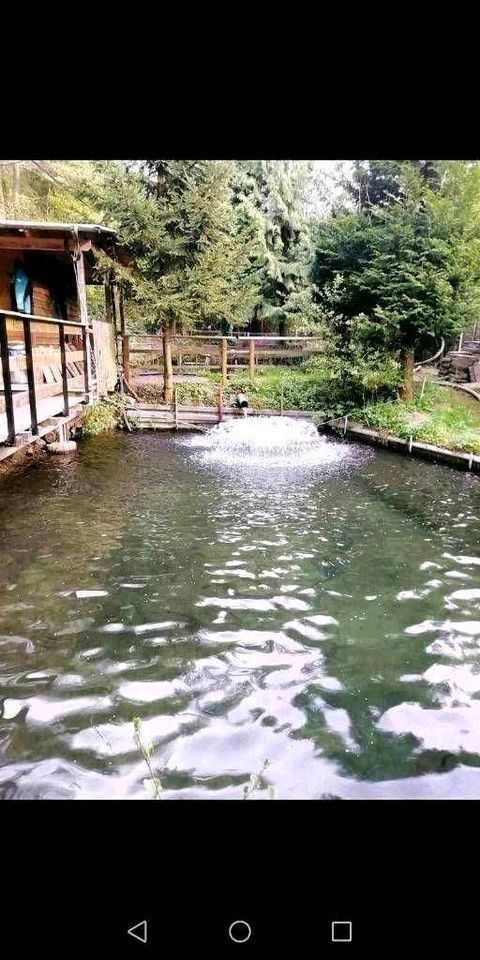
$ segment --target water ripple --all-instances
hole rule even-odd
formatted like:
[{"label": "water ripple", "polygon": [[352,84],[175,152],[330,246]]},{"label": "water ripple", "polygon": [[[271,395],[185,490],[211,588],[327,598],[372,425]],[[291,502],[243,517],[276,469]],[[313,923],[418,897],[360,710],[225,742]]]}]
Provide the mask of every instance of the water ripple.
[{"label": "water ripple", "polygon": [[[252,457],[241,463],[224,449],[221,458],[206,456],[205,437],[116,436],[82,444],[76,459],[46,463],[6,486],[1,518],[3,558],[0,574],[0,798],[145,798],[146,765],[134,739],[134,719],[139,717],[142,742],[152,744],[152,760],[167,799],[239,799],[250,775],[264,769],[254,798],[267,799],[270,784],[279,798],[480,798],[480,577],[478,480],[446,469],[366,449],[318,440],[317,460]],[[68,509],[76,523],[64,524]]]}]

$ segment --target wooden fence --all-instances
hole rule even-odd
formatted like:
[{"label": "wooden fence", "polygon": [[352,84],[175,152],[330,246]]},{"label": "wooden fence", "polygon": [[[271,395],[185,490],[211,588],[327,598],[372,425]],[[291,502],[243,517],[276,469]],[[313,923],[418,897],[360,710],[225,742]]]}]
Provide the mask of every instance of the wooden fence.
[{"label": "wooden fence", "polygon": [[[171,346],[172,358],[176,363],[178,370],[197,365],[202,361],[202,366],[221,370],[225,383],[228,368],[234,369],[238,366],[248,366],[250,377],[253,378],[256,365],[264,361],[285,361],[300,360],[319,352],[323,342],[317,337],[236,336],[228,337],[211,334],[183,336],[178,335],[171,338]],[[137,336],[123,336],[123,363],[124,375],[129,378],[130,355],[135,354],[153,355],[162,358],[164,346],[162,335],[153,335]]]}]

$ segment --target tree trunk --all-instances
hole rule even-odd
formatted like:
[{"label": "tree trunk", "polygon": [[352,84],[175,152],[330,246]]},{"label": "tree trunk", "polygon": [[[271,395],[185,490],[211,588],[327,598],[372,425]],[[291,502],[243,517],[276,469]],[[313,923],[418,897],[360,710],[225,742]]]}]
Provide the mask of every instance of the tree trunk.
[{"label": "tree trunk", "polygon": [[223,338],[221,342],[221,363],[222,385],[227,386],[228,364],[227,343],[227,339]]},{"label": "tree trunk", "polygon": [[171,345],[171,325],[167,325],[164,330],[163,337],[164,374],[164,401],[169,404],[172,402],[173,394],[173,371]]},{"label": "tree trunk", "polygon": [[414,354],[413,349],[403,354],[403,369],[404,377],[403,382],[400,388],[400,395],[403,400],[409,401],[413,399],[414,393]]}]

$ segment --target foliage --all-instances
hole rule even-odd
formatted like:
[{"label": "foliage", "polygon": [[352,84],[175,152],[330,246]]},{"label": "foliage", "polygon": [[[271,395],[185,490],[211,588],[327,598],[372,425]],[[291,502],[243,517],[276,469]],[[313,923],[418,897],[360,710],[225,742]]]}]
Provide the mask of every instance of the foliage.
[{"label": "foliage", "polygon": [[97,198],[119,238],[131,251],[136,264],[125,277],[127,309],[130,302],[143,309],[147,327],[152,331],[178,324],[183,330],[227,320],[238,323],[246,322],[255,298],[255,279],[250,272],[249,237],[232,204],[231,180],[233,175],[233,165],[222,161],[169,161],[153,160],[138,164],[134,170],[115,163],[102,164],[102,188]]},{"label": "foliage", "polygon": [[96,401],[86,409],[83,427],[84,436],[96,436],[100,434],[114,429],[122,424],[123,420],[123,416],[124,400],[120,394],[112,394],[107,398]]},{"label": "foliage", "polygon": [[[362,409],[353,410],[350,415],[352,419],[380,432],[386,432],[402,438],[412,437],[416,440],[447,448],[476,454],[480,454],[480,405],[476,400],[469,401],[454,391],[431,384],[427,384],[422,398],[419,384],[417,387],[417,395],[412,402],[391,401],[368,404]],[[420,413],[425,416],[416,419],[415,415]]]},{"label": "foliage", "polygon": [[312,253],[310,224],[308,218],[308,201],[313,172],[311,163],[304,161],[243,161],[237,163],[237,174],[234,182],[235,198],[242,218],[250,227],[252,269],[256,271],[258,282],[258,295],[254,307],[251,327],[252,331],[277,330],[280,335],[285,335],[291,327],[298,333],[317,328],[323,316],[313,299],[309,268]]},{"label": "foliage", "polygon": [[[252,409],[316,410],[331,415],[346,413],[356,405],[372,397],[391,396],[392,386],[399,380],[398,365],[393,361],[370,367],[361,364],[353,368],[347,367],[339,357],[321,356],[307,360],[301,368],[262,367],[256,372],[254,381],[250,381],[247,370],[232,374],[224,391],[224,405],[234,405],[236,396],[240,392],[245,394]],[[218,399],[219,374],[207,373],[200,382],[186,380],[176,386],[178,404],[216,406]],[[159,402],[161,398],[161,387],[149,384],[135,387],[141,399],[146,402]]]},{"label": "foliage", "polygon": [[452,335],[470,321],[478,309],[480,262],[480,168],[478,164],[417,162],[372,161],[356,171],[360,194],[357,212],[347,212],[320,223],[317,227],[312,275],[317,301],[327,317],[332,347],[352,362],[378,360],[381,355],[398,360],[433,338]]},{"label": "foliage", "polygon": [[47,220],[62,222],[98,222],[102,214],[91,198],[87,199],[84,190],[84,183],[89,182],[91,186],[97,181],[98,175],[94,164],[89,161],[28,161],[0,161],[0,217],[8,219]]}]

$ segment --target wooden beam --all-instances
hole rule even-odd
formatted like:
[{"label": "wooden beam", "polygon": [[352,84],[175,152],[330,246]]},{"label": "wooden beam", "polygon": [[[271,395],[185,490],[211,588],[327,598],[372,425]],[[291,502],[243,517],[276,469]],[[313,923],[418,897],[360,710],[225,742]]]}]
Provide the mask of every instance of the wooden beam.
[{"label": "wooden beam", "polygon": [[[74,240],[65,240],[65,238],[47,237],[33,237],[25,235],[12,237],[0,236],[0,250],[37,250],[61,253],[75,251],[76,247]],[[80,250],[86,252],[90,250],[92,245],[90,241],[84,241],[80,243]]]},{"label": "wooden beam", "polygon": [[59,338],[61,359],[62,381],[64,405],[64,417],[69,415],[68,384],[68,376],[66,360],[65,335],[63,326],[59,324]]},{"label": "wooden beam", "polygon": [[[46,324],[55,324],[57,327],[60,322],[64,324],[66,333],[69,333],[68,327],[77,328],[84,326],[80,322],[68,320],[64,321],[59,318],[55,318],[47,316],[43,316],[35,314],[26,314],[16,311],[2,309],[2,313],[8,318],[17,318],[23,321],[27,317],[32,322]],[[76,334],[78,330],[72,331]]]},{"label": "wooden beam", "polygon": [[7,428],[8,434],[7,441],[9,445],[14,445],[15,441],[15,430],[14,409],[11,382],[8,349],[8,339],[5,315],[0,314],[0,346],[5,397],[4,402],[4,407],[7,419]]},{"label": "wooden beam", "polygon": [[31,333],[30,322],[27,318],[23,320],[24,336],[27,365],[27,372],[28,390],[31,421],[31,430],[34,435],[38,433],[38,425],[35,386]]}]

